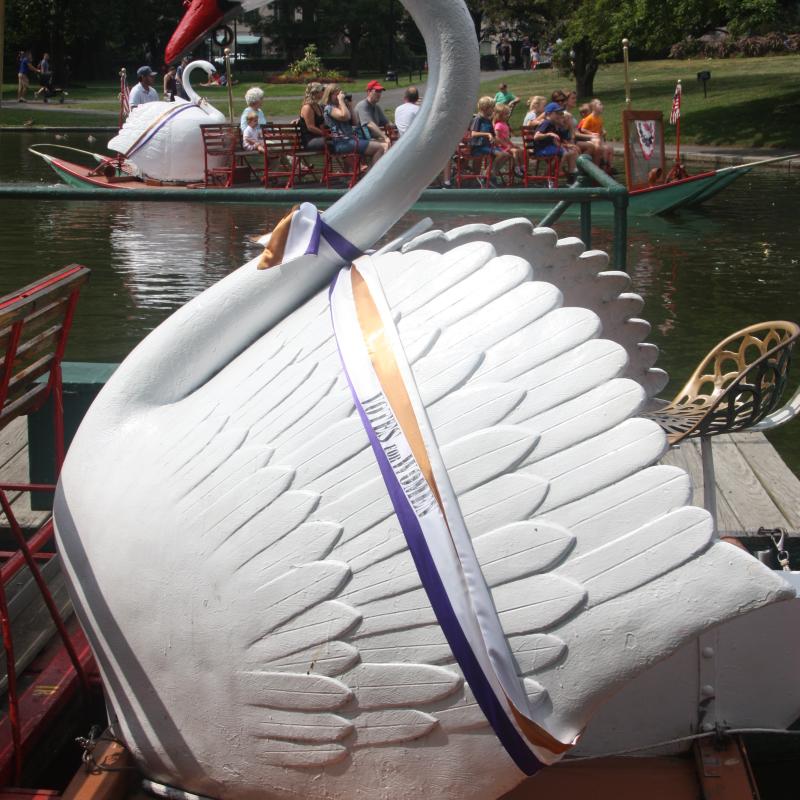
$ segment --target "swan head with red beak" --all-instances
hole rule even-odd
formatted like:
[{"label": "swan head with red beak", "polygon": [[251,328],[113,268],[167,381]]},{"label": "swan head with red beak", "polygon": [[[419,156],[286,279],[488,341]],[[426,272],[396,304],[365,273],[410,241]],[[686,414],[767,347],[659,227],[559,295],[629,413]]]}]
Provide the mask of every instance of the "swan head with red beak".
[{"label": "swan head with red beak", "polygon": [[171,63],[177,61],[183,55],[192,51],[208,34],[212,30],[221,25],[228,19],[243,10],[249,10],[264,2],[255,3],[251,2],[240,3],[229,0],[183,0],[186,10],[182,19],[168,42],[165,52],[165,63]]}]

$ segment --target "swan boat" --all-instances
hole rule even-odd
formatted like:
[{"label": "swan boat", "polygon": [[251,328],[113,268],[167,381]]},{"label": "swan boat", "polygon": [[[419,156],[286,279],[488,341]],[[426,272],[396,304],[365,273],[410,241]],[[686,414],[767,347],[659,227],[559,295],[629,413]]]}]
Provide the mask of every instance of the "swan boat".
[{"label": "swan boat", "polygon": [[[205,159],[200,125],[225,123],[225,116],[197,94],[191,84],[190,74],[198,67],[211,76],[216,68],[207,61],[197,60],[188,64],[184,71],[183,82],[189,100],[177,97],[173,102],[157,101],[143,104],[133,109],[118,133],[108,144],[109,149],[116,152],[117,156],[106,156],[61,145],[38,144],[30,147],[29,151],[42,159],[69,185],[87,188],[134,188],[151,187],[182,188],[203,180]],[[77,157],[89,161],[91,166],[71,160]]]},{"label": "swan boat", "polygon": [[[800,715],[797,583],[717,537],[709,513],[689,504],[690,482],[683,469],[655,464],[668,447],[662,427],[641,414],[666,382],[627,274],[608,270],[607,256],[523,219],[431,232],[364,254],[412,204],[461,134],[478,85],[478,48],[463,0],[403,0],[427,42],[432,83],[414,127],[355,188],[321,215],[310,205],[294,210],[263,239],[264,253],[191,301],[143,340],[116,371],[85,417],[67,456],[53,507],[58,543],[73,601],[103,677],[113,733],[123,741],[149,784],[167,797],[256,798],[496,798],[560,760],[642,746],[674,751],[717,729],[786,728]],[[219,20],[197,10],[217,3],[194,0],[177,35],[188,41]],[[752,670],[768,671],[771,686],[754,691]]]}]

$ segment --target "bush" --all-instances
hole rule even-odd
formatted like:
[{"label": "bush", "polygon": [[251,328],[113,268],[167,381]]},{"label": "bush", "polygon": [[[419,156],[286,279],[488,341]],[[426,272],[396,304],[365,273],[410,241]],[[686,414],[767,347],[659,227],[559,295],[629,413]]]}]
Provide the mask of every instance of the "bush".
[{"label": "bush", "polygon": [[800,34],[785,35],[778,32],[773,32],[760,36],[752,36],[742,37],[735,41],[729,38],[711,42],[703,41],[689,37],[672,45],[668,56],[673,59],[704,58],[726,58],[734,56],[755,57],[771,54],[776,54],[800,51]]}]

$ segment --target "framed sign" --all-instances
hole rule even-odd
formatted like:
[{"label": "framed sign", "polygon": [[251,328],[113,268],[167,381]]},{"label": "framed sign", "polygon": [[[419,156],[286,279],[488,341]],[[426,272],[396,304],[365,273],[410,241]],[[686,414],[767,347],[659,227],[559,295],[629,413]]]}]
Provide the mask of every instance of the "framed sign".
[{"label": "framed sign", "polygon": [[661,111],[624,110],[623,117],[624,149],[627,187],[629,191],[663,183],[666,174],[665,165],[664,132],[663,115]]}]

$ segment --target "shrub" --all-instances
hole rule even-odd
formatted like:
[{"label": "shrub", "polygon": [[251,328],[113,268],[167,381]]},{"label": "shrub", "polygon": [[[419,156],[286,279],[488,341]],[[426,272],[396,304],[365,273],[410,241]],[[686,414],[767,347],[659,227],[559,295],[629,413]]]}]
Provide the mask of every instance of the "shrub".
[{"label": "shrub", "polygon": [[305,76],[309,76],[313,78],[321,76],[324,71],[324,66],[318,54],[316,45],[312,43],[306,46],[303,57],[290,64],[287,71],[291,75],[296,77]]},{"label": "shrub", "polygon": [[712,42],[703,41],[689,37],[674,44],[670,47],[669,58],[682,59],[698,57],[707,58],[725,58],[738,55],[748,57],[755,57],[777,53],[796,52],[800,51],[800,34],[785,35],[778,32],[772,32],[764,35],[742,37],[735,41],[727,38]]}]

